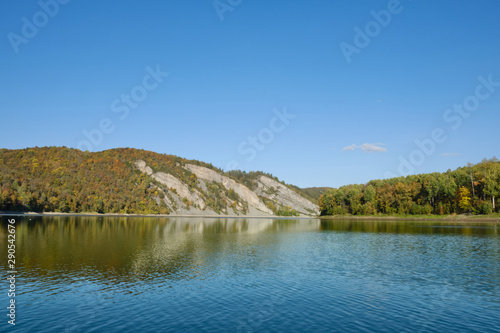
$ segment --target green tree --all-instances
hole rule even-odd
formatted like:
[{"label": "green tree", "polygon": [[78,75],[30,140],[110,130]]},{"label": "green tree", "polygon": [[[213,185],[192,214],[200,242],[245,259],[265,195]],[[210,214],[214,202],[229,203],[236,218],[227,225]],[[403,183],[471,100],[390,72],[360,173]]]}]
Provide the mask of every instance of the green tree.
[{"label": "green tree", "polygon": [[363,200],[365,203],[369,203],[369,202],[373,203],[375,200],[376,193],[376,189],[374,186],[370,185],[368,185],[364,190],[363,196]]},{"label": "green tree", "polygon": [[500,195],[500,164],[497,162],[492,162],[487,165],[485,172],[485,176],[484,181],[485,179],[484,191],[486,195],[490,196],[492,203],[492,209],[495,210],[496,208],[495,198]]}]

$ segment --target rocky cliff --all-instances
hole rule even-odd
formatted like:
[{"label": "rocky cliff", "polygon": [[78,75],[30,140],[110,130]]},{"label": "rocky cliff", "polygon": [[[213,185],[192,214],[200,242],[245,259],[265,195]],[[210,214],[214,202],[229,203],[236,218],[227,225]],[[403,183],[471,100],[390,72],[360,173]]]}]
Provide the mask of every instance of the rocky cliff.
[{"label": "rocky cliff", "polygon": [[158,198],[166,204],[172,214],[191,215],[216,215],[239,216],[319,216],[319,210],[318,206],[283,184],[269,177],[262,175],[251,181],[252,189],[227,176],[216,170],[201,166],[187,163],[182,165],[183,169],[189,172],[191,181],[189,185],[181,181],[173,175],[160,171],[156,172],[142,160],[137,160],[134,165],[138,170],[152,178],[154,185],[161,194]]}]

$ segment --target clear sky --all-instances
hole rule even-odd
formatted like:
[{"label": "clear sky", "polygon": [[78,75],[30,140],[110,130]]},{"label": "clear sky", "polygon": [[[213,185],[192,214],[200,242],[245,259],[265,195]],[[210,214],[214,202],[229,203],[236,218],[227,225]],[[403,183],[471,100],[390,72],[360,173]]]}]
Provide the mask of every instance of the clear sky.
[{"label": "clear sky", "polygon": [[403,174],[443,171],[494,156],[500,157],[500,2],[495,0],[481,1],[375,1],[327,0],[301,1],[235,0],[129,1],[5,0],[0,4],[0,114],[1,120],[0,147],[13,149],[37,146],[65,146],[96,151],[118,147],[135,147],[204,161],[225,169],[263,170],[297,186],[338,186]]}]

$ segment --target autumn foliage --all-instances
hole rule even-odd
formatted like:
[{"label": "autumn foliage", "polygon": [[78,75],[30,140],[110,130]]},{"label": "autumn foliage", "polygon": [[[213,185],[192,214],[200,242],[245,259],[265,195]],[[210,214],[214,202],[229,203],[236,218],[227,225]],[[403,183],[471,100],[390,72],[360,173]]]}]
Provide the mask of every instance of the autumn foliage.
[{"label": "autumn foliage", "polygon": [[326,191],[319,199],[319,204],[322,215],[336,215],[349,214],[356,215],[393,214],[408,214],[419,215],[434,214],[439,215],[461,213],[487,214],[498,210],[497,198],[500,194],[500,163],[495,157],[489,160],[485,159],[480,163],[448,171],[444,173],[437,173],[414,175],[383,180],[373,180],[364,185],[350,185]]},{"label": "autumn foliage", "polygon": [[187,177],[176,164],[184,160],[175,156],[158,154],[142,150],[124,148],[93,153],[62,147],[45,147],[16,150],[0,149],[0,210],[5,211],[66,212],[129,213],[146,214],[169,213],[168,207],[156,199],[158,193],[148,177],[133,167],[133,160],[142,159],[159,169],[168,170],[177,175],[182,174],[183,178]]}]

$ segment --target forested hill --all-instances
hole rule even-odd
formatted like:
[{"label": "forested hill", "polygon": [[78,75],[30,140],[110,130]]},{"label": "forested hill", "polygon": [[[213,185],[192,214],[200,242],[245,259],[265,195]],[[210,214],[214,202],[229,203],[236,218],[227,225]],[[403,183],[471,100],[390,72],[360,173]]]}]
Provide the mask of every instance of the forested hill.
[{"label": "forested hill", "polygon": [[309,215],[314,216],[319,214],[318,206],[309,200],[310,196],[296,187],[283,183],[271,175],[261,172],[242,172],[238,171],[224,172],[207,163],[143,150],[124,148],[92,153],[63,147],[44,147],[16,150],[0,149],[0,211],[22,211],[45,212],[158,214],[215,215],[221,214],[238,216],[252,215],[265,216],[282,215],[286,216]]},{"label": "forested hill", "polygon": [[364,185],[350,185],[326,191],[319,199],[321,215],[334,215],[351,214],[356,215],[389,214],[458,214],[463,213],[486,214],[500,211],[497,199],[500,195],[500,162],[494,157],[489,160],[485,159],[480,163],[459,168],[453,171],[449,170],[444,173],[436,173],[413,175],[383,180],[373,180]]}]

